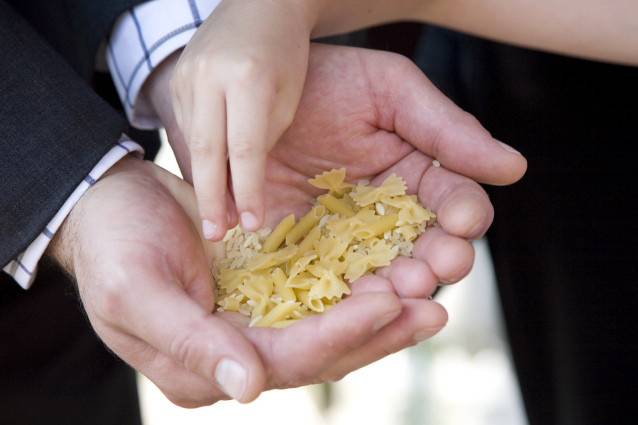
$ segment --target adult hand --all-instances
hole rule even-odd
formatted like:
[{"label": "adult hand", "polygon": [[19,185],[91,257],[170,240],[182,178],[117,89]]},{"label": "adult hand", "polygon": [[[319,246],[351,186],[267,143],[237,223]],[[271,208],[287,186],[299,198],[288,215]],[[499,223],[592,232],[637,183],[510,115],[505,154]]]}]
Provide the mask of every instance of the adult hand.
[{"label": "adult hand", "polygon": [[[388,282],[381,277],[367,277],[355,288],[353,296],[321,316],[310,318],[285,330],[248,328],[238,317],[227,313],[212,314],[214,303],[213,284],[204,242],[197,230],[198,214],[194,193],[191,186],[155,165],[132,158],[126,158],[119,162],[86,193],[76,205],[56,236],[51,248],[52,254],[76,280],[83,306],[96,333],[112,351],[149,378],[175,403],[185,407],[206,405],[229,396],[244,402],[252,400],[264,389],[296,386],[334,378],[344,373],[343,359],[356,362],[359,348],[388,329],[383,327],[403,313],[398,296],[387,290]],[[428,323],[428,335],[443,325],[444,321],[436,308],[417,313],[417,318]],[[414,328],[408,327],[400,332],[411,332]],[[426,337],[420,334],[411,337]]]},{"label": "adult hand", "polygon": [[227,376],[240,365],[246,370],[244,391],[236,396],[244,401],[254,398],[264,384],[265,376],[260,358],[253,346],[233,325],[210,314],[215,304],[211,274],[200,237],[189,216],[174,195],[181,196],[180,185],[191,191],[190,186],[151,163],[128,157],[119,162],[88,191],[75,206],[53,241],[52,254],[76,280],[82,302],[94,330],[109,348],[125,361],[155,382],[168,398],[183,406],[194,406],[209,402],[211,394],[221,394],[221,390],[234,394],[240,390]]},{"label": "adult hand", "polygon": [[[307,182],[308,178],[329,169],[345,167],[350,179],[368,179],[377,185],[393,172],[407,181],[408,192],[418,194],[419,200],[438,214],[438,226],[428,229],[416,242],[412,258],[397,258],[389,267],[354,283],[358,290],[392,291],[401,298],[402,314],[382,331],[352,353],[338,360],[332,372],[340,376],[435,334],[446,321],[446,313],[440,305],[427,299],[440,282],[454,283],[469,274],[475,256],[470,240],[482,237],[493,220],[493,210],[487,195],[477,182],[503,185],[513,183],[522,177],[526,169],[526,160],[518,152],[492,138],[474,117],[460,109],[434,87],[411,61],[396,54],[360,49],[314,45],[311,49],[309,68],[303,95],[293,124],[269,154],[265,185],[268,189],[266,203],[270,224],[293,211],[298,215],[306,212],[316,192]],[[434,157],[442,167],[432,166]]]},{"label": "adult hand", "polygon": [[[423,295],[431,291],[435,283],[457,281],[468,273],[473,261],[473,251],[468,241],[482,236],[490,225],[494,213],[488,198],[476,181],[491,184],[511,184],[521,178],[526,169],[526,159],[510,147],[497,141],[470,115],[460,109],[435,88],[412,62],[399,55],[369,50],[330,46],[312,45],[305,90],[292,126],[269,154],[265,184],[267,188],[267,222],[272,225],[275,221],[291,212],[299,214],[306,210],[311,199],[317,193],[305,182],[309,177],[331,168],[346,167],[350,178],[380,180],[393,171],[405,178],[412,193],[418,193],[421,202],[437,212],[439,226],[428,231],[417,243],[415,256],[419,262],[400,258],[395,264],[402,265],[391,269],[399,276],[425,276],[415,293]],[[188,180],[190,176],[190,159],[181,134],[175,123],[166,90],[174,62],[175,58],[162,65],[148,87],[150,96],[166,129],[184,176]],[[444,167],[431,167],[433,157],[437,159]],[[410,294],[398,288],[400,294]]]},{"label": "adult hand", "polygon": [[[406,178],[411,193],[418,193],[420,200],[438,213],[439,226],[427,231],[417,242],[413,259],[399,258],[377,276],[367,276],[355,283],[352,296],[324,315],[306,319],[284,330],[248,328],[232,314],[218,315],[234,322],[257,349],[268,377],[266,388],[294,386],[340,377],[364,365],[434,334],[446,323],[446,313],[440,305],[426,299],[438,283],[456,281],[468,273],[473,261],[473,250],[468,240],[481,236],[492,221],[493,211],[486,194],[474,180],[496,184],[511,184],[523,175],[526,165],[523,157],[498,143],[470,116],[459,109],[433,87],[414,65],[397,55],[358,49],[316,46],[312,50],[306,89],[293,125],[269,156],[265,183],[267,188],[267,221],[270,225],[289,212],[303,213],[316,193],[306,182],[307,178],[327,169],[345,166],[351,178],[367,178],[379,181],[392,171]],[[189,176],[189,158],[166,98],[171,66],[167,61],[149,85],[151,97],[165,125],[184,175]],[[445,167],[432,167],[432,157],[436,157]]]}]

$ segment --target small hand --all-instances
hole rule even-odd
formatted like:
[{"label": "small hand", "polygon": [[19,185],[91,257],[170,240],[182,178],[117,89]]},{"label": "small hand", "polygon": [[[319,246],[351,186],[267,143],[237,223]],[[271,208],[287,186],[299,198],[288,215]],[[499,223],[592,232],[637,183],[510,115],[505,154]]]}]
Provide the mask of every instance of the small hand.
[{"label": "small hand", "polygon": [[262,227],[264,214],[264,178],[267,154],[292,121],[302,91],[308,58],[310,26],[304,24],[304,2],[286,1],[277,2],[247,1],[238,2],[228,1],[222,2],[198,30],[179,58],[171,83],[174,110],[177,123],[187,145],[191,163],[187,176],[191,177],[197,197],[204,233],[207,239],[219,240],[232,225],[238,212],[244,228],[252,231]]}]

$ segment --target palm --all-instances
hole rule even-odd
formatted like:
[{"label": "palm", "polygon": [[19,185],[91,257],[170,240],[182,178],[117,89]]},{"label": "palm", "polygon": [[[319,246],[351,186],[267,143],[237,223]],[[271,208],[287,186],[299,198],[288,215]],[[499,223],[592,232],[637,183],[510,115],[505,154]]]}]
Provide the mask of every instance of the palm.
[{"label": "palm", "polygon": [[[99,263],[81,260],[80,264],[90,264],[115,275],[133,281],[150,271],[163,274],[165,279],[186,284],[193,279],[186,275],[187,270],[197,270],[196,264],[203,258],[199,237],[181,206],[162,185],[158,185],[156,178],[151,178],[148,174],[154,174],[163,179],[161,172],[148,164],[142,164],[146,168],[147,175],[137,170],[127,171],[129,175],[117,175],[110,178],[113,182],[108,188],[115,186],[115,190],[123,192],[126,196],[109,196],[109,203],[100,203],[90,213],[95,222],[102,222],[105,226],[95,226],[87,230],[88,235],[87,246],[93,241],[101,241],[101,250],[110,254],[104,256]],[[131,199],[144,199],[144,202],[130,202]],[[127,178],[134,172],[137,180]],[[91,255],[91,250],[86,250],[86,255]],[[162,228],[171,230],[163,232]],[[129,267],[133,263],[137,267]]]},{"label": "palm", "polygon": [[[141,300],[146,294],[166,289],[189,293],[201,306],[210,311],[214,301],[209,285],[209,272],[201,265],[206,263],[199,236],[192,225],[191,219],[184,209],[184,202],[180,204],[170,192],[183,191],[180,180],[171,178],[167,173],[149,163],[133,160],[119,163],[115,174],[102,180],[80,205],[86,217],[92,217],[77,233],[82,236],[78,241],[79,249],[75,272],[78,279],[78,288],[90,318],[98,333],[106,332],[109,336],[105,338],[116,351],[125,350],[129,343],[117,329],[118,325],[111,320],[114,312],[119,315],[124,294]],[[137,308],[142,316],[145,304],[138,304]],[[95,246],[98,242],[100,257],[97,262]],[[158,287],[157,282],[170,283],[170,286]],[[138,203],[130,200],[144,200]]]},{"label": "palm", "polygon": [[[267,174],[267,219],[269,223],[292,211],[299,212],[308,208],[308,202],[316,193],[304,180],[332,168],[346,167],[350,179],[370,179],[388,169],[415,149],[392,131],[392,125],[381,115],[378,94],[369,78],[370,72],[361,56],[370,52],[365,50],[322,46],[314,46],[303,96],[293,124],[270,153]],[[395,65],[396,55],[374,52],[374,59],[383,55],[383,65],[390,68]],[[374,70],[378,73],[386,70],[382,68]]]}]

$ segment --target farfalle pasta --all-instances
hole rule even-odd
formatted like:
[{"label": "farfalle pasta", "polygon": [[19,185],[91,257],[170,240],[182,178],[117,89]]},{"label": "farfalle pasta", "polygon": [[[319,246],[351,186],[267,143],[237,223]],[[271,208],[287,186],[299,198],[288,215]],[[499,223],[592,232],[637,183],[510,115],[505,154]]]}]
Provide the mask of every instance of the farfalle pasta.
[{"label": "farfalle pasta", "polygon": [[378,188],[364,183],[354,185],[347,182],[345,168],[322,173],[309,181],[313,186],[329,191],[317,198],[313,207],[298,222],[293,214],[286,217],[272,230],[264,229],[257,232],[243,232],[239,226],[229,231],[224,240],[225,256],[214,264],[218,293],[217,303],[220,310],[238,312],[251,318],[250,326],[277,327],[288,326],[308,316],[325,312],[352,292],[348,284],[380,267],[386,266],[399,255],[411,256],[413,242],[427,227],[435,223],[436,215],[419,204],[415,195],[406,195],[406,183],[393,173]]}]

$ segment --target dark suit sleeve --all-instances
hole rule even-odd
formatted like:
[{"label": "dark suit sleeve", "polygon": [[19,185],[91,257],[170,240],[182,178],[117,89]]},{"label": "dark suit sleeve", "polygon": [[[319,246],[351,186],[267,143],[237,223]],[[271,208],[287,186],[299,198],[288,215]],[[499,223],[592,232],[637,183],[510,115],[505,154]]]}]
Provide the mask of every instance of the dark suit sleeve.
[{"label": "dark suit sleeve", "polygon": [[0,266],[5,265],[34,239],[90,170],[117,141],[126,127],[123,117],[110,108],[44,40],[4,1],[0,1],[0,243]]},{"label": "dark suit sleeve", "polygon": [[25,18],[40,35],[85,79],[89,80],[93,76],[97,49],[107,37],[116,19],[129,8],[148,0],[6,0],[21,16]]}]

